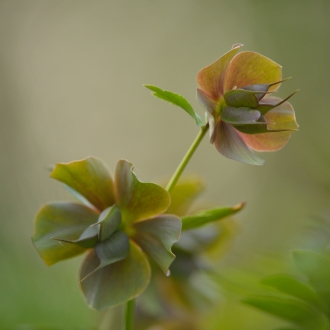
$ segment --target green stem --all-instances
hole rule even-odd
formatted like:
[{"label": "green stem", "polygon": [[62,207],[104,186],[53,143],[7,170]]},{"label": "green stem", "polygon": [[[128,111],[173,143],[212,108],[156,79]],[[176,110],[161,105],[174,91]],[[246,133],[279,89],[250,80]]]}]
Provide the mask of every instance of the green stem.
[{"label": "green stem", "polygon": [[134,313],[135,302],[133,298],[132,300],[128,301],[126,305],[125,316],[125,330],[131,330],[133,329]]},{"label": "green stem", "polygon": [[190,160],[200,143],[204,137],[209,128],[209,124],[206,124],[206,125],[202,127],[199,133],[182,160],[179,165],[166,187],[167,192],[171,192],[173,188],[174,188],[180,177]]}]

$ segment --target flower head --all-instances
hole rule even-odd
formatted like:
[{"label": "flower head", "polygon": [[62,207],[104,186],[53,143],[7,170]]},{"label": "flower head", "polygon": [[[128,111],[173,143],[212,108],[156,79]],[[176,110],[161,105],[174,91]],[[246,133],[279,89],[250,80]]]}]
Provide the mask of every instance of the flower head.
[{"label": "flower head", "polygon": [[253,151],[263,152],[268,151],[276,151],[282,148],[288,141],[291,135],[298,127],[293,108],[287,100],[292,94],[284,100],[268,95],[278,89],[282,81],[282,69],[280,65],[257,53],[249,51],[238,53],[242,44],[234,44],[232,49],[210,65],[204,68],[198,73],[197,80],[199,87],[197,91],[197,97],[200,103],[205,107],[208,112],[210,128],[210,139],[220,153],[228,158],[255,165],[261,165],[264,161],[255,155]]},{"label": "flower head", "polygon": [[65,164],[57,164],[50,176],[60,181],[83,203],[61,202],[47,204],[40,209],[35,220],[35,230],[32,240],[38,252],[47,265],[51,265],[59,261],[73,257],[86,251],[79,274],[80,285],[87,302],[90,306],[99,310],[126,302],[143,292],[149,283],[151,274],[150,267],[147,256],[155,262],[163,272],[167,273],[169,267],[175,257],[170,248],[179,238],[181,227],[181,219],[175,215],[163,214],[168,208],[170,204],[170,195],[164,188],[152,183],[143,183],[138,180],[133,171],[133,165],[125,160],[118,161],[113,180],[107,167],[100,159],[90,157],[80,161],[76,161]]}]

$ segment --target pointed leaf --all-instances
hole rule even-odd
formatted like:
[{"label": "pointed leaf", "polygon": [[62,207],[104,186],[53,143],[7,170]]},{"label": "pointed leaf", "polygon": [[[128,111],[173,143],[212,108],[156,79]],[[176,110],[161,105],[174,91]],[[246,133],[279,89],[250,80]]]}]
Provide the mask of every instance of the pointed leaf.
[{"label": "pointed leaf", "polygon": [[151,272],[149,263],[146,257],[140,249],[134,242],[130,242],[129,254],[125,259],[111,264],[102,268],[85,278],[91,272],[99,266],[99,260],[94,249],[87,253],[83,261],[80,271],[79,278],[84,280],[80,282],[81,289],[89,306],[98,310],[102,310],[108,307],[112,307],[127,302],[143,292],[149,283]]},{"label": "pointed leaf", "polygon": [[78,240],[70,240],[52,237],[52,239],[62,242],[67,243],[74,244],[81,247],[85,248],[85,249],[94,247],[98,241],[98,232],[97,228],[93,227],[87,227],[81,235]]},{"label": "pointed leaf", "polygon": [[33,243],[38,252],[47,265],[51,265],[61,260],[73,257],[80,254],[86,250],[84,248],[70,244],[61,244],[51,238],[56,237],[63,239],[74,240],[79,239],[84,230],[97,221],[98,217],[98,213],[91,209],[83,205],[75,203],[59,202],[47,204],[40,209],[35,219],[34,228],[34,234],[32,238]]},{"label": "pointed leaf", "polygon": [[240,135],[238,131],[231,125],[224,122],[220,120],[216,125],[214,132],[214,144],[217,150],[224,156],[228,158],[236,160],[241,162],[250,164],[255,165],[261,165],[265,162],[255,155],[253,153]]},{"label": "pointed leaf", "polygon": [[121,211],[122,217],[122,221],[126,224],[155,216],[164,212],[169,207],[170,201],[170,195],[165,189],[160,186],[153,183],[143,183],[139,181],[133,172],[133,165],[125,160],[119,160],[116,166],[115,175],[115,187],[117,203]]},{"label": "pointed leaf", "polygon": [[159,98],[169,102],[175,105],[180,107],[184,110],[195,120],[196,124],[200,127],[204,125],[202,120],[199,115],[195,112],[189,102],[182,96],[178,94],[176,94],[172,92],[163,90],[155,86],[151,85],[146,85],[144,86],[152,91],[153,91],[153,95]]},{"label": "pointed leaf", "polygon": [[113,182],[108,168],[102,160],[94,157],[89,157],[79,161],[75,161],[68,163],[60,163],[56,165],[50,176],[55,179],[64,183],[83,196],[95,207],[101,211],[114,204]]},{"label": "pointed leaf", "polygon": [[328,323],[324,315],[317,310],[312,307],[301,301],[288,298],[284,298],[268,296],[262,296],[254,295],[256,296],[251,296],[244,299],[243,302],[286,320],[291,322],[296,325],[300,326],[302,329],[311,330],[326,330]]},{"label": "pointed leaf", "polygon": [[263,284],[274,288],[281,292],[303,300],[308,303],[314,305],[318,305],[319,301],[316,292],[307,284],[303,282],[296,277],[285,274],[278,274],[263,278],[261,282]]},{"label": "pointed leaf", "polygon": [[258,105],[259,101],[257,96],[256,93],[241,89],[235,89],[228,91],[224,94],[224,98],[226,102],[226,104],[230,107],[240,108],[241,107],[252,108],[256,108]]},{"label": "pointed leaf", "polygon": [[234,206],[217,208],[210,209],[199,213],[182,217],[182,230],[186,230],[200,227],[212,222],[220,220],[228,216],[230,216],[240,211],[245,205],[245,203],[241,203]]},{"label": "pointed leaf", "polygon": [[121,222],[121,213],[119,208],[115,205],[104,210],[100,215],[98,221],[95,225],[99,225],[100,227],[98,236],[101,241],[103,241],[110,237],[120,226]]},{"label": "pointed leaf", "polygon": [[250,124],[255,123],[253,124],[257,125],[256,121],[260,118],[261,114],[258,110],[254,110],[249,108],[243,108],[225,107],[221,113],[221,120],[229,124],[242,125]]},{"label": "pointed leaf", "polygon": [[163,215],[154,218],[138,222],[133,225],[133,228],[135,232],[134,236],[132,237],[137,244],[155,261],[165,274],[167,274],[170,265],[176,257],[171,250],[172,245],[179,240],[181,229],[181,219],[173,215]]}]

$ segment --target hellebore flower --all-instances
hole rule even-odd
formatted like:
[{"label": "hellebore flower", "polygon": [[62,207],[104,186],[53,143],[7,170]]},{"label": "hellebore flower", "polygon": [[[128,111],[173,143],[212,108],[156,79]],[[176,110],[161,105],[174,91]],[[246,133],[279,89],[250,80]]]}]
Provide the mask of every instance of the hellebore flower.
[{"label": "hellebore flower", "polygon": [[55,202],[44,205],[39,211],[35,220],[35,229],[32,240],[38,252],[47,265],[51,265],[57,262],[77,255],[86,252],[79,273],[80,287],[89,306],[99,310],[121,304],[137,296],[144,291],[150,282],[151,271],[147,256],[157,264],[163,272],[167,273],[170,265],[175,257],[171,250],[172,244],[179,239],[181,228],[181,219],[177,216],[169,214],[163,214],[168,208],[170,204],[170,195],[164,188],[152,183],[142,183],[136,177],[133,171],[133,165],[125,160],[121,160],[116,164],[114,181],[107,166],[100,160],[92,156],[83,160],[57,164],[52,172],[51,177],[63,183],[82,203],[64,202]]},{"label": "hellebore flower", "polygon": [[282,82],[282,70],[280,65],[257,53],[249,51],[238,53],[242,44],[234,44],[232,49],[210,65],[202,69],[197,76],[198,87],[197,92],[197,97],[199,101],[208,111],[210,130],[210,139],[220,153],[228,158],[255,165],[262,165],[264,161],[255,155],[253,151],[263,152],[276,151],[282,148],[288,141],[291,135],[298,127],[293,108],[290,103],[286,102],[294,93],[284,100],[277,97],[268,96],[268,94],[277,90]]}]

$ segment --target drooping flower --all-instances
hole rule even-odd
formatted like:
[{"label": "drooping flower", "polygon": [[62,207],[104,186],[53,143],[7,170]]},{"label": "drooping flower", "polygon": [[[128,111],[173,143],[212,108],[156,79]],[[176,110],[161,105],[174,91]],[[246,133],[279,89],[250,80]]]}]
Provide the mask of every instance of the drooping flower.
[{"label": "drooping flower", "polygon": [[284,100],[267,94],[277,90],[282,82],[282,67],[265,56],[249,51],[238,53],[242,44],[235,44],[232,49],[210,65],[202,69],[197,76],[198,87],[197,92],[197,97],[199,101],[208,111],[210,130],[210,139],[220,153],[226,157],[243,162],[256,165],[262,165],[264,161],[255,155],[253,151],[263,152],[276,151],[282,148],[288,141],[291,135],[298,127],[292,105],[287,101],[294,93]]},{"label": "drooping flower", "polygon": [[169,214],[163,214],[168,208],[170,204],[170,195],[164,188],[153,183],[143,183],[138,180],[133,171],[133,164],[121,159],[117,164],[113,181],[107,166],[100,160],[91,156],[83,160],[57,164],[52,172],[51,177],[63,183],[82,203],[62,202],[56,202],[47,204],[40,209],[35,220],[35,229],[32,240],[38,252],[47,265],[51,265],[57,262],[86,252],[79,273],[80,286],[89,306],[99,310],[121,304],[137,296],[144,291],[150,282],[151,271],[147,256],[157,264],[163,272],[167,273],[170,265],[175,257],[171,250],[172,244],[179,239],[181,228],[181,219],[177,216]]}]

